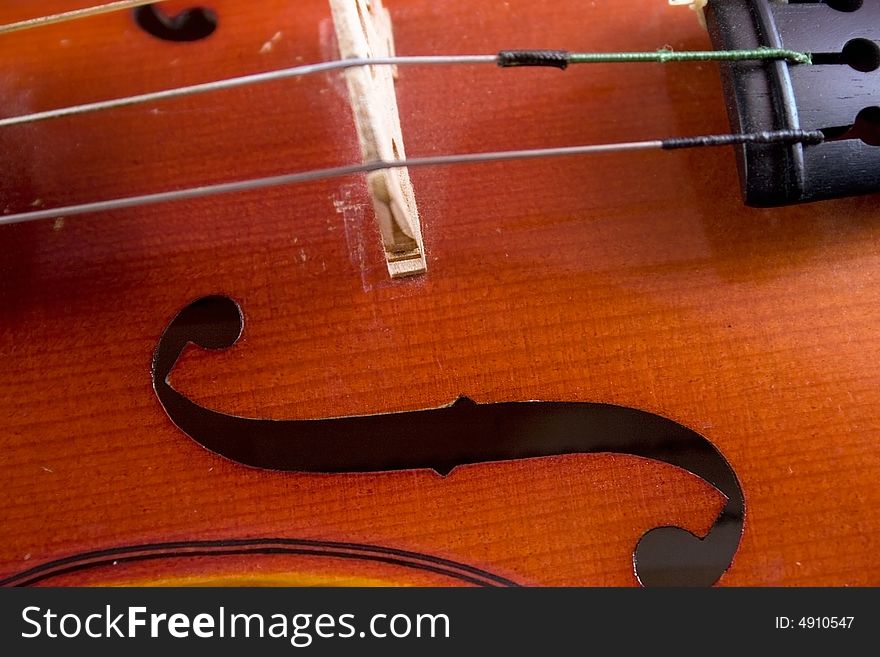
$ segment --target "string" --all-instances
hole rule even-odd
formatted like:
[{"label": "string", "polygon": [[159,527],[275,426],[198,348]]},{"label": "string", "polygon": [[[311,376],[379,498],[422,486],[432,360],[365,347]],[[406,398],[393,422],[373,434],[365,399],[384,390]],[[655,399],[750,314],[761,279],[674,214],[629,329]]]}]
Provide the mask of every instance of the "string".
[{"label": "string", "polygon": [[781,130],[752,133],[716,135],[538,149],[417,157],[404,160],[380,161],[306,171],[261,178],[216,184],[108,200],[8,215],[0,217],[0,225],[45,219],[54,219],[92,213],[138,207],[144,205],[186,200],[239,192],[249,191],[397,168],[445,166],[459,164],[477,164],[502,161],[656,150],[666,150],[748,144],[773,144],[777,145],[818,144],[826,139],[820,131]]},{"label": "string", "polygon": [[376,58],[353,58],[298,66],[130,96],[72,106],[0,119],[0,128],[96,112],[268,82],[364,66],[447,65],[476,64],[494,64],[504,68],[528,66],[551,66],[564,69],[570,64],[653,62],[659,63],[705,61],[786,61],[796,64],[811,64],[810,54],[784,49],[759,48],[752,50],[715,51],[689,51],[675,52],[667,50],[642,53],[571,53],[557,50],[503,51],[495,55],[403,56]]},{"label": "string", "polygon": [[0,35],[48,25],[60,23],[138,7],[163,1],[164,0],[119,0],[106,4],[28,19],[0,26]]},{"label": "string", "polygon": [[550,66],[564,69],[573,64],[624,63],[660,63],[726,61],[731,62],[754,61],[786,61],[791,64],[812,64],[812,54],[783,48],[759,47],[754,49],[698,51],[675,51],[670,48],[664,48],[657,51],[640,52],[572,53],[562,50],[520,50],[502,51],[498,56],[500,67],[525,66]]},{"label": "string", "polygon": [[760,47],[755,49],[707,51],[676,51],[669,49],[663,49],[653,52],[624,52],[603,54],[583,53],[572,53],[570,62],[574,64],[602,62],[606,63],[621,62],[625,63],[648,62],[664,63],[679,62],[693,62],[726,61],[730,62],[751,61],[784,60],[794,64],[812,64],[812,54],[781,48]]},{"label": "string", "polygon": [[301,77],[314,74],[370,65],[442,65],[472,63],[496,63],[496,56],[429,56],[374,58],[355,58],[304,65],[175,88],[114,99],[72,106],[30,114],[0,119],[0,128],[21,124],[89,113],[223,90],[273,81]]}]

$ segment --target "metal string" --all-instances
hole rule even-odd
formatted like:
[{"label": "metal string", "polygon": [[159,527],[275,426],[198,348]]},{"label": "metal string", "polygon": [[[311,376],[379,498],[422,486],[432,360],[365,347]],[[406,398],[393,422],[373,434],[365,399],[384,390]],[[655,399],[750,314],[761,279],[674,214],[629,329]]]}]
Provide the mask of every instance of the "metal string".
[{"label": "metal string", "polygon": [[756,133],[718,135],[551,148],[419,157],[404,160],[382,161],[313,170],[248,180],[216,184],[55,208],[0,216],[0,225],[45,219],[57,218],[136,207],[144,205],[186,200],[237,192],[242,192],[397,168],[440,166],[459,164],[476,164],[503,161],[655,150],[669,150],[742,144],[814,144],[824,141],[824,134],[818,131],[782,130]]},{"label": "metal string", "polygon": [[164,0],[119,0],[101,5],[64,12],[24,20],[0,26],[0,35],[55,24],[138,7],[163,1]]},{"label": "metal string", "polygon": [[[760,48],[755,50],[674,52],[666,49],[654,52],[574,53],[556,50],[504,51],[494,55],[404,56],[339,60],[282,69],[108,100],[89,103],[0,119],[0,128],[142,104],[266,82],[364,66],[494,64],[500,67],[549,66],[564,69],[573,64],[711,61],[786,61],[791,64],[811,64],[811,54],[783,49]],[[435,156],[350,165],[233,182],[216,184],[0,216],[0,225],[51,218],[58,218],[279,186],[396,168],[474,164],[499,161],[634,151],[687,148],[741,144],[816,144],[824,140],[823,133],[792,130],[770,132],[735,134],[538,149]],[[151,4],[151,0],[121,0],[98,6],[51,15],[0,26],[0,34]]]},{"label": "metal string", "polygon": [[674,52],[667,50],[644,53],[569,53],[565,51],[506,51],[493,55],[456,55],[402,56],[378,58],[353,58],[298,66],[169,89],[108,100],[88,103],[0,119],[0,128],[29,123],[102,111],[262,83],[364,66],[440,65],[491,64],[506,68],[528,66],[552,66],[564,68],[571,64],[654,62],[662,63],[692,61],[785,61],[804,65],[811,62],[810,54],[784,49],[759,48],[751,50],[717,51],[690,51]]},{"label": "metal string", "polygon": [[24,115],[0,119],[0,128],[22,124],[89,113],[171,99],[279,80],[301,77],[314,74],[371,65],[441,65],[479,63],[496,63],[497,55],[475,56],[461,55],[463,56],[427,56],[372,58],[355,58],[304,65],[175,88],[114,99],[89,103]]}]

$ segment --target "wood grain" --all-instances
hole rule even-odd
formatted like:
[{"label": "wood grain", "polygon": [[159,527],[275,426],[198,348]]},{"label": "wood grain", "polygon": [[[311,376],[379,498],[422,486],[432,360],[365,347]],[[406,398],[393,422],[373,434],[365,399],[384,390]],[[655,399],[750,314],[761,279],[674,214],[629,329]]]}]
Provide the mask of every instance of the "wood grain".
[{"label": "wood grain", "polygon": [[[716,491],[682,471],[633,458],[599,455],[467,467],[444,479],[422,472],[367,476],[277,474],[243,468],[203,450],[171,425],[151,391],[150,360],[162,330],[181,307],[204,294],[223,293],[239,301],[248,320],[244,340],[227,353],[189,351],[175,369],[174,386],[206,406],[236,414],[279,418],[320,417],[436,407],[464,393],[478,401],[561,400],[617,403],[666,416],[707,436],[731,462],[744,487],[747,509],[745,535],[725,585],[878,585],[874,558],[880,548],[880,340],[880,238],[874,197],[777,210],[744,209],[738,195],[733,153],[723,150],[571,159],[413,171],[429,263],[427,277],[390,282],[364,181],[355,178],[0,229],[0,487],[0,577],[81,551],[161,541],[272,536],[369,543],[454,559],[530,585],[634,585],[631,551],[645,529],[669,523],[705,532],[721,506]],[[341,74],[284,82],[0,131],[0,213],[355,162],[360,151]],[[397,88],[409,155],[549,146],[723,132],[727,130],[717,68],[700,64],[575,67],[569,70],[402,69]],[[321,0],[212,1],[221,25],[210,39],[185,44],[160,41],[142,32],[125,13],[0,39],[0,113],[10,115],[327,59],[333,53],[329,9]],[[602,2],[389,0],[400,54],[477,53],[528,47],[611,50],[706,48],[708,38],[691,13],[657,0]],[[54,579],[63,584],[189,581],[447,583],[427,574],[320,559],[228,557],[117,565]],[[3,2],[0,21],[32,16],[34,2]],[[39,11],[65,10],[90,3],[46,0]]]}]

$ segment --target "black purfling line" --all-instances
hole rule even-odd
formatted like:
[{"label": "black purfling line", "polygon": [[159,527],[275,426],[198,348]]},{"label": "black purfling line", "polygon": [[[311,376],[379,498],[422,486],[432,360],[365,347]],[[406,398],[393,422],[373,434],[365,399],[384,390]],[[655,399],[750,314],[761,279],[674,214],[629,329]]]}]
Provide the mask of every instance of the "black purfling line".
[{"label": "black purfling line", "polygon": [[440,568],[423,564],[417,564],[403,560],[375,555],[360,555],[356,556],[343,552],[329,552],[323,553],[302,549],[267,548],[258,550],[240,550],[173,553],[125,556],[113,559],[75,564],[62,569],[44,573],[14,584],[15,587],[28,587],[48,579],[70,573],[103,567],[116,563],[130,563],[171,558],[191,558],[195,557],[260,555],[264,556],[287,555],[318,556],[336,558],[343,558],[386,563],[439,574],[483,587],[488,586],[484,581]]},{"label": "black purfling line", "polygon": [[375,552],[413,561],[425,561],[452,570],[459,570],[492,581],[501,586],[518,586],[515,582],[479,568],[432,555],[385,547],[365,544],[285,538],[260,538],[258,539],[233,539],[209,541],[182,541],[117,547],[87,552],[58,559],[48,562],[0,580],[0,586],[6,586],[15,581],[61,566],[80,563],[94,559],[117,557],[129,555],[133,552],[152,551],[163,551],[176,554],[185,550],[218,548],[261,547],[280,545],[333,550],[346,550],[357,553],[366,553]]},{"label": "black purfling line", "polygon": [[[130,563],[154,560],[219,556],[238,556],[259,555],[263,556],[284,555],[313,556],[379,562],[438,574],[482,587],[519,587],[516,583],[488,573],[485,580],[429,563],[435,560],[424,554],[426,563],[378,554],[359,554],[335,550],[318,550],[304,548],[264,547],[256,549],[195,550],[182,552],[174,551],[158,552],[150,554],[120,554],[95,561],[78,561],[76,557],[59,560],[5,579],[0,582],[0,586],[26,587],[66,574],[104,567],[116,563]],[[65,568],[57,568],[58,562],[68,562]]]}]

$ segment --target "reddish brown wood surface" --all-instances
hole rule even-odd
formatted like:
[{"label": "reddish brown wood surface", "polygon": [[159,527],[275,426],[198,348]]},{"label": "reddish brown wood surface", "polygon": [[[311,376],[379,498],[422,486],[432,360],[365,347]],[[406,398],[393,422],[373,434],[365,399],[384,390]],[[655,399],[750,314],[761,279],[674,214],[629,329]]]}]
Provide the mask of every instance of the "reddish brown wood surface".
[{"label": "reddish brown wood surface", "polygon": [[[363,476],[278,474],[245,468],[207,452],[173,426],[152,394],[149,362],[162,330],[178,310],[197,297],[220,292],[239,301],[248,320],[243,340],[227,353],[189,351],[175,369],[174,386],[204,405],[235,414],[277,418],[322,417],[435,407],[465,393],[480,402],[541,399],[616,403],[661,414],[702,433],[725,454],[741,479],[748,509],[742,545],[722,585],[877,585],[876,555],[880,549],[880,340],[880,239],[875,197],[775,210],[747,210],[740,201],[732,151],[611,156],[413,171],[430,263],[427,277],[394,283],[387,276],[363,180],[354,178],[0,229],[0,578],[78,552],[154,542],[270,536],[366,543],[454,559],[530,585],[633,585],[632,549],[644,530],[669,522],[705,532],[721,507],[718,493],[684,471],[624,456],[596,455],[466,467],[445,479],[423,472]],[[0,213],[355,162],[357,142],[341,76],[329,75],[0,130]],[[575,67],[566,72],[485,68],[402,69],[397,89],[410,155],[551,146],[723,132],[728,129],[715,65]],[[322,0],[213,1],[221,26],[210,39],[186,44],[163,42],[140,31],[126,13],[0,38],[0,115],[6,116],[333,58],[329,9]],[[691,13],[657,0],[602,2],[389,0],[400,54],[487,53],[513,47],[625,50],[708,47],[708,38]],[[179,581],[449,583],[438,575],[332,559],[248,556],[121,564],[52,579],[53,584]],[[3,2],[0,23],[91,3],[65,0]]]}]

